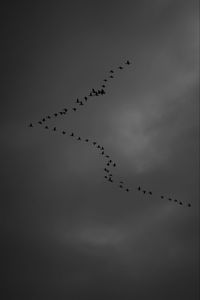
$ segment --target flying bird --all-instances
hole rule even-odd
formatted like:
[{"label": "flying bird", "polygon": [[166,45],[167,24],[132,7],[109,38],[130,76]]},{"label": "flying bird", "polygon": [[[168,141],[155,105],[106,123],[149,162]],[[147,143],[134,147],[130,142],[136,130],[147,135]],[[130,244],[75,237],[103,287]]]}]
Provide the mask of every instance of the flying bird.
[{"label": "flying bird", "polygon": [[114,73],[114,71],[112,70],[110,70],[110,73]]},{"label": "flying bird", "polygon": [[127,187],[126,191],[129,192],[129,189]]},{"label": "flying bird", "polygon": [[80,136],[79,138],[78,136],[77,140],[81,140]]},{"label": "flying bird", "polygon": [[82,100],[79,104],[79,105],[83,105],[83,104]]},{"label": "flying bird", "polygon": [[55,118],[58,114],[56,113],[54,113]]},{"label": "flying bird", "polygon": [[44,117],[42,121],[45,122],[45,118]]},{"label": "flying bird", "polygon": [[161,196],[162,200],[164,197],[165,196]]},{"label": "flying bird", "polygon": [[51,119],[51,117],[49,116],[46,117],[49,119]]},{"label": "flying bird", "polygon": [[113,78],[115,77],[111,75],[108,77]]},{"label": "flying bird", "polygon": [[144,195],[146,192],[144,189],[143,191]]},{"label": "flying bird", "polygon": [[64,111],[67,112],[69,110],[66,108],[64,108]]},{"label": "flying bird", "polygon": [[107,79],[102,80],[105,82],[107,82]]},{"label": "flying bird", "polygon": [[116,167],[116,164],[114,162],[113,167]]},{"label": "flying bird", "polygon": [[152,193],[153,192],[149,191],[149,194],[152,195]]},{"label": "flying bird", "polygon": [[40,124],[42,124],[42,121],[37,122]]},{"label": "flying bird", "polygon": [[124,68],[120,66],[118,68],[122,70]]},{"label": "flying bird", "polygon": [[86,139],[84,140],[87,142],[90,140]]},{"label": "flying bird", "polygon": [[45,126],[45,129],[48,129],[48,126]]},{"label": "flying bird", "polygon": [[72,132],[70,136],[74,136],[74,132],[73,134]]},{"label": "flying bird", "polygon": [[75,111],[78,109],[75,108],[71,108]]},{"label": "flying bird", "polygon": [[56,131],[56,127],[55,128],[54,126],[53,131]]},{"label": "flying bird", "polygon": [[86,96],[84,97],[85,101],[87,101],[87,97]]},{"label": "flying bird", "polygon": [[191,207],[191,205],[192,204],[188,203],[188,207]]},{"label": "flying bird", "polygon": [[33,124],[31,123],[30,122],[29,127],[33,127]]},{"label": "flying bird", "polygon": [[130,65],[130,61],[128,59],[126,62],[127,65]]},{"label": "flying bird", "polygon": [[76,103],[79,103],[79,99],[77,97]]},{"label": "flying bird", "polygon": [[62,131],[62,134],[66,134],[66,132],[64,131]]}]

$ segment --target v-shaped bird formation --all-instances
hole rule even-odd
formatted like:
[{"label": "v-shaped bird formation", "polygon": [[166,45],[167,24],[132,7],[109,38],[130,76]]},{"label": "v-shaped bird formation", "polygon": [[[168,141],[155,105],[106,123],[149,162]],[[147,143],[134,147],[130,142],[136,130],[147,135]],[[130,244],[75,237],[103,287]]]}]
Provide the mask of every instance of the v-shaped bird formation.
[{"label": "v-shaped bird formation", "polygon": [[[80,142],[87,143],[92,147],[99,152],[99,153],[104,159],[105,164],[103,169],[104,173],[104,177],[108,183],[113,183],[114,185],[127,193],[132,191],[136,191],[148,197],[153,197],[154,193],[145,189],[141,186],[134,187],[129,187],[124,181],[120,181],[115,178],[116,176],[112,173],[111,169],[114,168],[116,169],[117,164],[106,151],[104,146],[103,146],[95,140],[88,138],[84,138],[75,134],[74,132],[70,132],[66,130],[60,129],[56,126],[52,127],[47,124],[50,120],[61,118],[59,117],[64,116],[71,112],[74,113],[78,111],[81,107],[85,105],[91,101],[96,97],[100,96],[104,96],[106,93],[108,83],[116,77],[121,71],[126,69],[126,67],[132,64],[128,59],[127,61],[119,66],[115,69],[111,69],[108,74],[103,80],[101,86],[96,89],[92,88],[87,95],[76,99],[71,107],[60,109],[62,110],[44,116],[39,120],[35,123],[30,123],[29,126],[31,129],[37,125],[42,126],[44,129],[55,132],[58,134],[65,135],[75,140]],[[191,207],[191,203],[184,203],[172,197],[161,195],[160,194],[159,198],[173,202],[181,206]]]}]

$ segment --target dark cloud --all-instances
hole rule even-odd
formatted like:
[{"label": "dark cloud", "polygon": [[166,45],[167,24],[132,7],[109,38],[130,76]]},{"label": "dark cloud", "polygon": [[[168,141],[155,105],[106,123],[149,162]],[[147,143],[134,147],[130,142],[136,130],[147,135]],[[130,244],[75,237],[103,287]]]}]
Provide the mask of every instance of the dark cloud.
[{"label": "dark cloud", "polygon": [[[23,2],[5,4],[3,10],[2,63],[4,95],[2,99],[1,138],[1,171],[2,195],[1,208],[4,282],[2,299],[139,299],[198,299],[198,233],[198,197],[198,70],[196,66],[198,61],[198,18],[195,1],[112,1],[106,2],[88,1],[30,4]],[[118,188],[115,183],[108,184],[103,177],[104,159],[94,147],[92,141],[103,145],[117,165],[113,170],[115,180],[123,180],[131,190],[130,194]],[[110,69],[115,70],[113,81],[108,83],[106,95],[92,98],[75,113],[71,110],[76,99],[87,95],[90,90],[100,85]],[[45,130],[34,123],[41,119],[65,108],[71,109],[66,115],[51,120],[57,131]],[[186,203],[190,202],[193,207],[180,206],[165,199],[160,199],[161,194]],[[135,189],[139,185],[153,192],[153,196],[142,195]],[[78,136],[89,139],[89,143],[78,141],[68,136],[72,131]],[[129,58],[133,64],[121,71],[115,69]],[[34,128],[27,128],[30,121],[34,124]],[[61,134],[62,129],[66,131],[66,136]]]}]

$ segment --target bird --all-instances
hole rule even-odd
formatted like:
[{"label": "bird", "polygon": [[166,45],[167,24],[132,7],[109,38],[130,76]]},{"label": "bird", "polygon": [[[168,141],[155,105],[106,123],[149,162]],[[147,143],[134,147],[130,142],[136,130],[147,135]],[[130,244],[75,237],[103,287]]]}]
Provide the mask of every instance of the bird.
[{"label": "bird", "polygon": [[107,79],[102,80],[105,82],[107,82]]},{"label": "bird", "polygon": [[179,202],[180,205],[182,205],[182,202]]},{"label": "bird", "polygon": [[114,181],[110,178],[109,177],[108,181],[112,182]]},{"label": "bird", "polygon": [[30,122],[29,127],[33,127],[33,124],[31,123]]},{"label": "bird", "polygon": [[111,156],[107,155],[106,154],[106,158],[109,158]]},{"label": "bird", "polygon": [[122,69],[124,68],[120,66],[117,68]]},{"label": "bird", "polygon": [[55,128],[54,126],[53,131],[56,131],[56,127]]},{"label": "bird", "polygon": [[109,160],[110,163],[112,163],[112,160]]},{"label": "bird", "polygon": [[112,70],[110,70],[110,73],[114,73],[114,71]]},{"label": "bird", "polygon": [[92,96],[92,92],[90,92],[89,96]]},{"label": "bird", "polygon": [[42,124],[42,121],[37,122],[40,124]]},{"label": "bird", "polygon": [[49,116],[46,117],[49,119],[51,119],[51,117]]},{"label": "bird", "polygon": [[99,150],[101,148],[99,144],[97,147]]},{"label": "bird", "polygon": [[173,199],[169,198],[167,199],[170,201]]},{"label": "bird", "polygon": [[107,179],[108,178],[106,175],[103,177]]},{"label": "bird", "polygon": [[87,101],[87,97],[86,96],[84,97],[85,101]]},{"label": "bird", "polygon": [[103,88],[105,88],[105,85],[102,85]]},{"label": "bird", "polygon": [[80,136],[79,138],[78,136],[77,140],[81,140]]},{"label": "bird", "polygon": [[90,140],[86,139],[84,140],[87,142]]},{"label": "bird", "polygon": [[66,108],[64,108],[64,111],[67,112],[69,110]]},{"label": "bird", "polygon": [[162,200],[163,198],[165,197],[161,195]]},{"label": "bird", "polygon": [[93,142],[93,145],[96,145],[96,142]]},{"label": "bird", "polygon": [[115,78],[111,75],[109,77],[111,78]]},{"label": "bird", "polygon": [[79,105],[83,105],[83,104],[82,100],[79,104]]},{"label": "bird", "polygon": [[75,111],[76,111],[76,108],[71,108]]},{"label": "bird", "polygon": [[104,155],[104,151],[102,151],[101,154]]},{"label": "bird", "polygon": [[116,164],[114,162],[113,167],[116,167]]},{"label": "bird", "polygon": [[103,94],[104,96],[105,92],[102,88],[100,92],[102,96]]},{"label": "bird", "polygon": [[104,147],[102,145],[101,150],[104,150]]},{"label": "bird", "polygon": [[149,191],[149,194],[152,195],[152,193],[153,192]]},{"label": "bird", "polygon": [[144,195],[146,192],[144,189],[143,191]]},{"label": "bird", "polygon": [[48,129],[48,126],[45,126],[45,129]]},{"label": "bird", "polygon": [[105,168],[104,167],[104,171],[108,172],[109,174],[109,170]]},{"label": "bird", "polygon": [[139,192],[141,189],[140,185],[138,188]]},{"label": "bird", "polygon": [[118,186],[121,188],[123,188],[123,186],[121,185]]},{"label": "bird", "polygon": [[62,131],[62,134],[66,134],[66,132],[64,131]]},{"label": "bird", "polygon": [[126,62],[127,65],[130,65],[130,61],[128,59]]},{"label": "bird", "polygon": [[70,136],[74,136],[74,132],[73,134],[72,132]]},{"label": "bird", "polygon": [[76,103],[79,103],[79,99],[77,97]]},{"label": "bird", "polygon": [[126,191],[129,192],[129,189],[127,187]]},{"label": "bird", "polygon": [[95,91],[93,87],[92,92],[95,93],[97,92]]},{"label": "bird", "polygon": [[188,207],[191,207],[191,205],[192,204],[188,203]]},{"label": "bird", "polygon": [[45,118],[44,117],[42,121],[45,122]]},{"label": "bird", "polygon": [[174,202],[178,202],[176,198],[174,201]]},{"label": "bird", "polygon": [[107,166],[110,166],[109,162],[108,164],[107,162]]},{"label": "bird", "polygon": [[58,114],[56,113],[54,113],[55,118]]},{"label": "bird", "polygon": [[58,113],[60,113],[61,116],[63,113],[62,111]]}]

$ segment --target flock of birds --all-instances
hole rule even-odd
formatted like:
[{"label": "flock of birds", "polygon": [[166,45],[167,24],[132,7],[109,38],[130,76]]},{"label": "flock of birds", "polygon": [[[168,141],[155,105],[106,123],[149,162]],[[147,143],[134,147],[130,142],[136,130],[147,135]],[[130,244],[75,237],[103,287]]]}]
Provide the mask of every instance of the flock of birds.
[{"label": "flock of birds", "polygon": [[[88,101],[94,97],[102,96],[106,94],[107,83],[115,78],[117,71],[120,71],[124,69],[128,66],[132,64],[128,59],[126,62],[119,66],[115,69],[110,70],[108,76],[103,79],[101,86],[97,89],[92,88],[87,95],[81,98],[77,98],[74,104],[71,108],[64,108],[59,111],[42,118],[35,123],[30,123],[29,126],[31,128],[37,125],[42,125],[44,129],[53,131],[59,133],[63,135],[67,135],[75,140],[87,143],[94,147],[99,153],[99,154],[105,158],[104,175],[105,173],[104,177],[107,182],[116,184],[120,188],[127,192],[131,192],[132,188],[126,186],[125,182],[116,180],[114,175],[112,174],[111,169],[116,167],[116,163],[112,160],[110,155],[106,153],[104,146],[100,145],[97,141],[92,140],[88,138],[84,138],[77,135],[73,132],[67,132],[66,130],[62,130],[55,126],[51,127],[46,123],[51,120],[67,114],[71,111],[72,112],[76,112],[81,106],[85,105]],[[153,192],[142,188],[141,186],[137,187],[133,189],[148,196],[153,196]],[[162,195],[161,194],[159,198],[168,200],[178,204],[181,206],[184,204],[183,202],[173,198]],[[191,207],[191,203],[185,203],[186,207]]]}]

